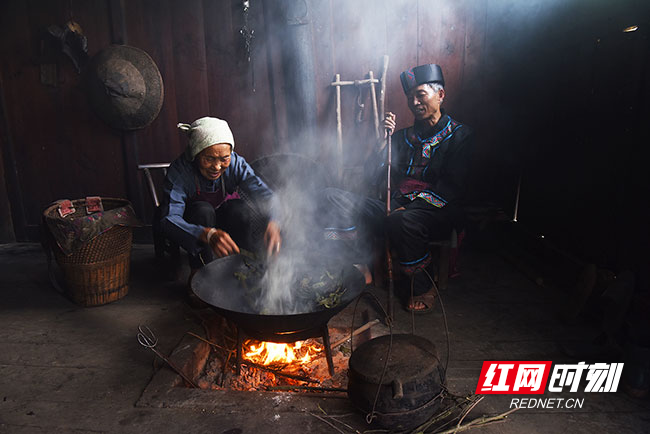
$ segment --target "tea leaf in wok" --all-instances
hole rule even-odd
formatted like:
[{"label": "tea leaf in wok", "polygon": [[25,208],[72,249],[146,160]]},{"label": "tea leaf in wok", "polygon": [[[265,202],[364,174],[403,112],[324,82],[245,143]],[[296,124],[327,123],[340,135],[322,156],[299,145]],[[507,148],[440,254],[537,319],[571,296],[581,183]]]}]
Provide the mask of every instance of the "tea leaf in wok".
[{"label": "tea leaf in wok", "polygon": [[245,281],[248,277],[248,275],[244,273],[239,271],[236,271],[233,273],[236,278],[241,282]]},{"label": "tea leaf in wok", "polygon": [[262,277],[265,272],[265,268],[264,267],[261,263],[257,263],[244,259],[244,264],[247,268],[246,273],[247,271],[249,275],[257,275],[258,277]]},{"label": "tea leaf in wok", "polygon": [[347,291],[340,284],[335,291],[331,293],[326,297],[319,297],[317,301],[318,301],[318,305],[324,306],[326,308],[332,308],[337,306],[341,301],[342,295]]},{"label": "tea leaf in wok", "polygon": [[258,258],[256,254],[245,249],[240,249],[240,254],[245,257],[254,261],[258,261]]},{"label": "tea leaf in wok", "polygon": [[241,266],[233,274],[244,288],[249,298],[255,300],[261,291],[261,281],[264,273],[257,264],[250,262],[245,258],[244,263],[245,267]]}]

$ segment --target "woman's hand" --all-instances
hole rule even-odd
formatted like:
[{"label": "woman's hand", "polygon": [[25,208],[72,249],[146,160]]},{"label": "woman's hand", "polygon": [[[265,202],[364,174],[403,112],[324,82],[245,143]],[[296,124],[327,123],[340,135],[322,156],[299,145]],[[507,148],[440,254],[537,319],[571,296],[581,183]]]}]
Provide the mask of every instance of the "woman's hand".
[{"label": "woman's hand", "polygon": [[387,135],[392,135],[395,130],[396,126],[396,118],[395,114],[391,112],[387,112],[384,119],[384,123],[385,135],[384,137],[387,137]]},{"label": "woman's hand", "polygon": [[205,228],[200,237],[201,241],[209,245],[216,256],[220,258],[231,255],[236,253],[240,253],[240,249],[227,232],[220,229],[212,228]]},{"label": "woman's hand", "polygon": [[269,256],[270,256],[279,252],[281,246],[282,240],[278,223],[274,221],[270,221],[267,226],[264,236],[264,240],[267,248],[267,252]]}]

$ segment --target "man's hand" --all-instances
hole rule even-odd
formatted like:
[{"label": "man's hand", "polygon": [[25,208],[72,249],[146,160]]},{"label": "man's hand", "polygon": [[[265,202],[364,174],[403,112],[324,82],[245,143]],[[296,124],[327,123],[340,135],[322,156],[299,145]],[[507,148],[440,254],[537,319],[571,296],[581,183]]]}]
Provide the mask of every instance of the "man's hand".
[{"label": "man's hand", "polygon": [[267,252],[269,256],[270,256],[279,252],[281,246],[282,240],[278,223],[274,221],[270,221],[267,226],[264,236],[264,240],[267,248]]},{"label": "man's hand", "polygon": [[227,232],[220,229],[210,228],[205,228],[200,237],[201,241],[209,245],[216,256],[220,258],[231,255],[236,253],[240,253],[240,249]]},{"label": "man's hand", "polygon": [[396,126],[396,118],[395,114],[391,112],[387,112],[385,117],[384,120],[385,137],[387,137],[387,135],[392,135],[395,130]]}]

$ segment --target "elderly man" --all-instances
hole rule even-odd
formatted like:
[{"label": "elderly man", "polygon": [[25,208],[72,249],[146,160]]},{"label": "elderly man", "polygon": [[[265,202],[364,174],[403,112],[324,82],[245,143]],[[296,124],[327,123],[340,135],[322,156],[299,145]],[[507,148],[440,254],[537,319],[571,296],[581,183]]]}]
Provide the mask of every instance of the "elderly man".
[{"label": "elderly man", "polygon": [[[377,235],[384,233],[388,236],[391,248],[396,252],[403,278],[399,280],[404,283],[399,289],[406,302],[407,310],[419,313],[428,312],[433,308],[436,294],[428,275],[432,275],[429,241],[446,239],[462,217],[461,207],[470,160],[472,144],[472,133],[470,128],[451,118],[441,107],[445,97],[444,80],[441,67],[434,64],[416,66],[400,74],[401,83],[406,96],[408,106],[415,119],[413,125],[395,132],[396,116],[389,112],[383,122],[388,134],[392,134],[392,194],[390,215],[385,216],[385,204],[377,199],[366,198],[336,189],[328,189],[323,200],[326,218],[330,218],[330,228],[341,233],[356,227],[369,230]],[[386,167],[386,149],[378,155],[376,179],[381,179],[382,173],[384,181],[378,184],[385,185]]]},{"label": "elderly man", "polygon": [[[258,178],[243,157],[234,152],[235,141],[227,122],[217,118],[203,117],[190,124],[178,124],[178,128],[189,134],[189,143],[185,152],[170,165],[165,179],[161,226],[163,232],[188,252],[192,276],[202,265],[212,261],[214,256],[221,257],[239,253],[241,246],[252,251],[258,240],[251,239],[251,209],[239,196],[235,190],[239,188],[254,200],[269,202],[273,194],[264,182]],[[264,237],[268,254],[278,251],[282,242],[278,222],[269,218]]]}]

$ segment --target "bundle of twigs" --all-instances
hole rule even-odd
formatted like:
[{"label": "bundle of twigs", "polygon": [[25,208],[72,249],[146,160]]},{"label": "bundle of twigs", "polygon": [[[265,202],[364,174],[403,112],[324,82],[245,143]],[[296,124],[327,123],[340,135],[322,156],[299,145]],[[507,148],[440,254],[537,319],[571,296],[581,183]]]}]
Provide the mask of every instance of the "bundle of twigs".
[{"label": "bundle of twigs", "polygon": [[[497,415],[489,416],[485,415],[463,423],[469,414],[484,398],[483,396],[470,395],[463,397],[448,395],[448,399],[455,401],[439,413],[433,416],[424,423],[417,427],[402,433],[406,434],[449,434],[462,432],[474,428],[478,428],[497,423],[501,423],[505,422],[510,414],[517,410],[516,408]],[[379,433],[387,433],[392,431],[380,429],[365,430],[361,431],[341,421],[341,418],[357,415],[355,413],[351,413],[343,415],[329,415],[319,406],[320,411],[324,414],[308,413],[312,416],[326,423],[338,432],[343,434],[351,432],[360,434]]]}]

